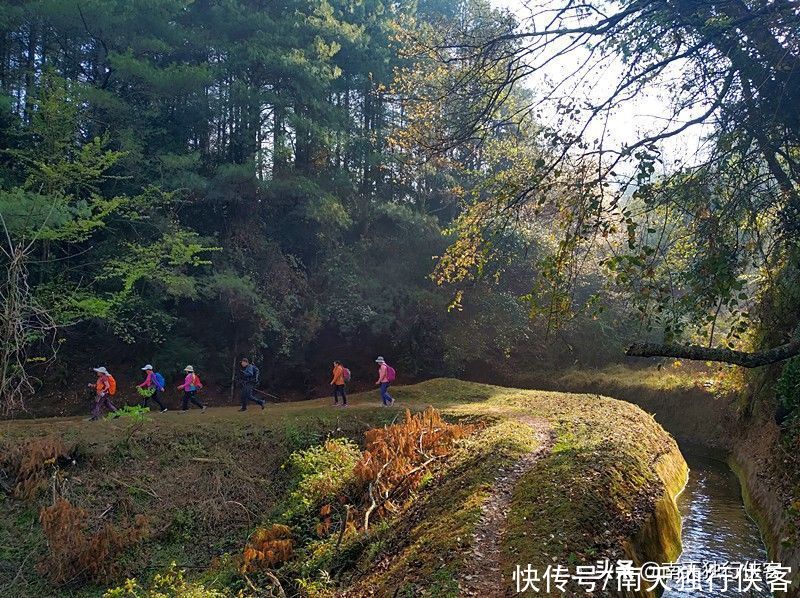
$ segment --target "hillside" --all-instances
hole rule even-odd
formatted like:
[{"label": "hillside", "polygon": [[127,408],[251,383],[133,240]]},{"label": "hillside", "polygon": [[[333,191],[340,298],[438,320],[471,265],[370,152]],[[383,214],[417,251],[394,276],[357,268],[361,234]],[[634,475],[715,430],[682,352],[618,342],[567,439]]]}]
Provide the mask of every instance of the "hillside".
[{"label": "hillside", "polygon": [[[659,560],[674,557],[678,548],[677,516],[671,499],[685,480],[686,467],[673,439],[648,415],[633,405],[594,395],[518,390],[445,379],[395,389],[396,407],[381,409],[376,393],[354,395],[349,409],[332,409],[326,400],[275,405],[241,414],[230,408],[148,415],[142,422],[127,418],[91,424],[75,417],[2,423],[0,435],[6,492],[0,496],[0,594],[19,596],[94,596],[132,576],[138,581],[113,595],[148,596],[146,588],[166,584],[202,595],[253,595],[278,581],[288,595],[470,595],[509,589],[514,565],[588,562],[604,556]],[[451,443],[430,448],[434,458],[415,474],[419,479],[406,498],[379,506],[368,530],[362,529],[350,458],[359,459],[367,430],[403,419],[405,408],[417,413],[432,405],[458,432]],[[71,577],[53,584],[55,555],[48,549],[39,514],[58,497],[81,509],[78,525],[88,536],[112,522],[126,539],[106,542],[108,567],[89,575],[86,570],[73,570]],[[241,557],[254,529],[274,523],[287,524],[293,553],[272,566],[241,575]],[[31,451],[24,481],[16,449],[40,436],[64,445],[63,456],[49,460],[46,448],[38,465]],[[314,500],[326,493],[339,498],[324,506]],[[339,440],[313,450],[328,439],[352,438],[360,447]],[[178,580],[175,571],[183,569],[187,580]]]}]

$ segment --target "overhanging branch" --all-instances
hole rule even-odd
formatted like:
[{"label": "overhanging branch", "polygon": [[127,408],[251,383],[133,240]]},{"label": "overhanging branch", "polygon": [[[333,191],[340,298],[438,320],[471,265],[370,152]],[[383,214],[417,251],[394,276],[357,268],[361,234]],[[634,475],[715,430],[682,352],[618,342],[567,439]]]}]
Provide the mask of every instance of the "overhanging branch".
[{"label": "overhanging branch", "polygon": [[779,362],[800,354],[800,337],[788,343],[768,350],[755,352],[745,352],[722,348],[713,348],[694,345],[663,344],[653,343],[635,343],[626,350],[626,355],[633,357],[670,357],[704,361],[722,362],[749,368],[759,367]]}]

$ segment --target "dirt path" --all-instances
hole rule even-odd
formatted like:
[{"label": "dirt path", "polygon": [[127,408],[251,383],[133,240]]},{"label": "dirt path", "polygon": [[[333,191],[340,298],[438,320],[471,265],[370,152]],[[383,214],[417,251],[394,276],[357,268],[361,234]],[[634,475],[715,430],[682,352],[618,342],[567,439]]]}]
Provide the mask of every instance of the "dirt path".
[{"label": "dirt path", "polygon": [[511,504],[513,491],[520,478],[535,467],[536,463],[544,456],[550,453],[555,440],[555,435],[546,420],[522,416],[521,421],[531,426],[537,436],[538,446],[534,451],[524,456],[508,469],[501,469],[493,487],[491,496],[484,502],[481,518],[474,535],[474,548],[468,563],[468,570],[460,582],[461,596],[480,596],[486,598],[500,595],[504,581],[501,569],[501,543],[506,527],[506,520]]}]

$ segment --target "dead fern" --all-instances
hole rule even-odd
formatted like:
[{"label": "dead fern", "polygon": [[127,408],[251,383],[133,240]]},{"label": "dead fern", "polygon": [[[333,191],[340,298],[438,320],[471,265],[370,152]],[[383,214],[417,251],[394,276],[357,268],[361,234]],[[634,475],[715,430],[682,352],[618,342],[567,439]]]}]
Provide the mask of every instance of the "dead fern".
[{"label": "dead fern", "polygon": [[472,434],[477,427],[470,424],[451,424],[444,421],[436,410],[430,407],[423,412],[412,415],[410,411],[406,410],[404,422],[370,430],[365,435],[366,447],[355,469],[356,479],[366,487],[367,505],[364,514],[363,528],[368,530],[370,517],[375,513],[382,515],[397,511],[422,481],[433,463],[450,454],[456,441]]},{"label": "dead fern", "polygon": [[54,585],[64,585],[80,579],[85,579],[98,583],[107,582],[119,573],[117,558],[123,551],[145,539],[149,534],[147,519],[142,515],[137,515],[132,525],[114,525],[108,522],[95,532],[89,531],[89,522],[86,510],[75,506],[65,499],[60,498],[51,506],[42,508],[40,515],[40,522],[47,541],[48,553],[39,564],[40,572],[47,575]]},{"label": "dead fern", "polygon": [[291,529],[284,525],[274,524],[267,528],[260,528],[253,534],[244,551],[241,571],[245,573],[257,570],[261,570],[279,565],[287,561],[291,557],[294,546]]},{"label": "dead fern", "polygon": [[40,491],[46,487],[50,469],[61,459],[68,458],[72,449],[67,447],[59,436],[45,436],[33,438],[21,443],[5,448],[0,456],[0,467],[10,481],[10,485],[13,496],[26,500],[30,500],[36,497]]}]

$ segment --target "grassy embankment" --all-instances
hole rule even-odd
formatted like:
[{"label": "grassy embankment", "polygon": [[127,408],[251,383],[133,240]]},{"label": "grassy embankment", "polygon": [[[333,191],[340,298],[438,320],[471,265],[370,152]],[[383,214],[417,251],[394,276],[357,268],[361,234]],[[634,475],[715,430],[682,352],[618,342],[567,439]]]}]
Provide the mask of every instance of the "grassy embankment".
[{"label": "grassy embankment", "polygon": [[[377,588],[380,594],[453,596],[458,594],[458,580],[469,573],[473,533],[497,473],[536,447],[536,437],[520,417],[531,416],[546,419],[558,437],[554,450],[521,479],[515,491],[503,541],[502,567],[508,579],[515,564],[577,563],[626,553],[655,558],[673,557],[677,548],[674,535],[675,513],[669,513],[664,537],[654,538],[647,522],[666,492],[674,493],[685,478],[685,466],[673,440],[647,414],[630,404],[594,396],[508,389],[453,380],[435,380],[394,391],[399,405],[418,411],[432,404],[448,418],[484,422],[485,429],[460,443],[454,454],[424,484],[406,510],[371,527],[368,535],[352,533],[333,551],[329,541],[307,542],[298,559],[276,572],[287,587],[304,587],[342,591],[359,596]],[[228,560],[215,558],[228,552],[238,554],[252,529],[284,510],[291,485],[290,473],[280,467],[294,450],[318,444],[328,437],[350,437],[360,442],[366,429],[391,421],[399,409],[380,409],[374,395],[355,395],[349,410],[330,409],[325,401],[277,405],[240,415],[232,408],[213,409],[206,413],[152,415],[145,422],[107,421],[92,425],[77,418],[0,424],[0,441],[7,446],[35,435],[56,435],[75,447],[76,465],[62,464],[34,502],[0,497],[0,589],[3,595],[98,595],[101,589],[76,581],[67,588],[53,589],[35,568],[46,551],[37,510],[51,500],[52,488],[87,510],[93,526],[101,519],[118,520],[142,513],[149,517],[152,535],[120,558],[118,578],[136,575],[143,583],[174,560],[208,587],[228,592],[247,588]],[[632,547],[628,540],[638,533],[640,541]]]},{"label": "grassy embankment", "polygon": [[630,402],[655,415],[658,422],[683,443],[724,451],[731,447],[731,430],[735,427],[737,418],[736,391],[730,388],[725,376],[720,376],[717,368],[674,362],[661,367],[613,365],[598,369],[571,369],[548,373],[530,372],[515,377],[513,386],[583,393],[596,393]]}]

